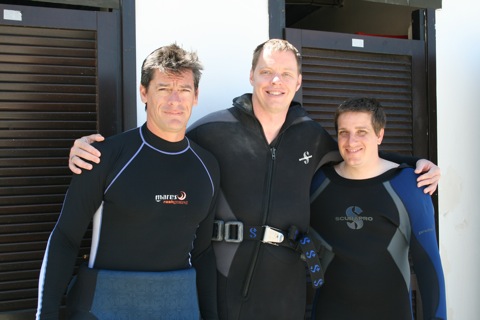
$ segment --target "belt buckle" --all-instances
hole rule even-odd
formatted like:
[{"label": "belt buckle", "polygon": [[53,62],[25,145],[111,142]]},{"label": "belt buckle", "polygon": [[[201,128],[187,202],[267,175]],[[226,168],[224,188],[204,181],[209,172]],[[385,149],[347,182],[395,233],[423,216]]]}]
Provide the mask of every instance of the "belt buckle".
[{"label": "belt buckle", "polygon": [[[239,243],[243,241],[243,223],[239,221],[231,221],[229,222],[225,222],[224,227],[224,241],[227,242]],[[233,237],[232,230],[234,228],[238,229],[236,230],[237,238]]]},{"label": "belt buckle", "polygon": [[279,244],[283,242],[285,237],[281,230],[273,228],[269,226],[265,225],[264,228],[265,228],[264,235],[262,241],[264,243],[265,243],[278,246]]},{"label": "belt buckle", "polygon": [[223,240],[224,230],[224,221],[222,220],[215,220],[213,221],[214,223],[213,230],[212,241],[221,241]]}]

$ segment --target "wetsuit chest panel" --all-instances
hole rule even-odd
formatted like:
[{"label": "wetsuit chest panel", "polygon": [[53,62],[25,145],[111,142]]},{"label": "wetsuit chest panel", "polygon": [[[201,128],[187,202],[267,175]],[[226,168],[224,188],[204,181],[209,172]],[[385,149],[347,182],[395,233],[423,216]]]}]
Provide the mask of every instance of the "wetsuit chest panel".
[{"label": "wetsuit chest panel", "polygon": [[[401,242],[401,252],[396,252],[403,257],[407,256],[409,245],[404,237],[398,237],[397,233],[400,223],[400,214],[390,194],[381,182],[368,185],[347,186],[333,179],[323,191],[312,201],[312,226],[333,248],[335,256],[325,273],[325,285],[318,291],[317,316],[321,319],[403,319],[410,319],[410,302],[408,288],[396,262],[397,257],[393,257],[389,248],[393,240]],[[370,310],[373,304],[379,306]]]},{"label": "wetsuit chest panel", "polygon": [[[102,215],[102,224],[108,225],[109,229],[101,229],[97,257],[96,266],[106,268],[112,263],[109,259],[113,256],[120,261],[116,261],[115,265],[123,265],[129,269],[142,269],[136,262],[151,260],[150,266],[159,270],[185,267],[189,266],[190,253],[193,243],[193,235],[200,221],[204,219],[208,210],[209,202],[203,200],[211,199],[212,193],[211,183],[203,166],[191,152],[173,156],[160,153],[145,146],[140,153],[125,166],[123,170],[113,182],[104,197],[104,209]],[[143,168],[151,161],[161,164],[154,170],[145,175]],[[156,249],[162,246],[162,252]],[[170,247],[164,244],[171,243]]]}]

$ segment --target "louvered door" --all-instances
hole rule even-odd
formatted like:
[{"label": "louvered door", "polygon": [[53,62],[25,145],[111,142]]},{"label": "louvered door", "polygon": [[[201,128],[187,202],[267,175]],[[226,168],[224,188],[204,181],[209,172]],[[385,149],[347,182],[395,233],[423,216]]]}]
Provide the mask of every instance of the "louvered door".
[{"label": "louvered door", "polygon": [[384,151],[427,157],[427,133],[425,64],[424,45],[423,41],[396,39],[294,29],[286,29],[286,39],[293,43],[302,53],[303,88],[297,93],[296,99],[301,101],[311,116],[334,135],[333,115],[338,105],[345,100],[352,97],[366,96],[377,98],[383,105],[387,114],[387,126],[384,140],[381,147]]},{"label": "louvered door", "polygon": [[[106,96],[115,97],[116,77],[120,78],[118,73],[108,71],[119,67],[99,63],[99,61],[118,61],[119,57],[105,56],[106,52],[120,52],[106,40],[99,46],[99,38],[108,31],[102,30],[97,20],[102,18],[97,13],[66,10],[4,6],[1,10],[16,10],[22,14],[24,21],[4,21],[0,25],[0,318],[17,319],[32,319],[37,303],[38,276],[47,240],[60,212],[63,199],[71,178],[71,173],[68,169],[68,153],[74,139],[87,134],[99,132],[99,102],[104,101]],[[104,119],[104,125],[114,129],[115,113],[111,109],[120,109],[115,99],[109,99],[109,104],[102,104],[103,113],[112,115],[111,119]],[[88,251],[90,234],[87,232],[78,260],[78,264]],[[108,37],[116,39],[115,34],[109,33]],[[102,76],[107,68],[108,78]]]}]

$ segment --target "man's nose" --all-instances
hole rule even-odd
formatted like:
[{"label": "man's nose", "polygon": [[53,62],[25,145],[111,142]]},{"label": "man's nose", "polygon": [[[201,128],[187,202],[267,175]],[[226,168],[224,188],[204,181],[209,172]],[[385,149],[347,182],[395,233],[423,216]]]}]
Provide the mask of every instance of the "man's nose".
[{"label": "man's nose", "polygon": [[278,82],[282,81],[281,75],[278,73],[274,73],[272,78],[272,82]]},{"label": "man's nose", "polygon": [[356,134],[351,134],[350,133],[349,138],[348,140],[350,144],[355,143],[357,141],[357,137]]},{"label": "man's nose", "polygon": [[178,91],[174,90],[173,90],[170,95],[169,97],[169,101],[170,103],[179,102],[180,100],[180,96]]}]

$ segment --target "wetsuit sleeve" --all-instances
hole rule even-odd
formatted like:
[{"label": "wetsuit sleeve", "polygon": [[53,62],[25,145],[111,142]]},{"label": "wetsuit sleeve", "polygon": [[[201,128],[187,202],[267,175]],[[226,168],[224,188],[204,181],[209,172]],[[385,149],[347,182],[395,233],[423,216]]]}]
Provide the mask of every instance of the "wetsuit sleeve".
[{"label": "wetsuit sleeve", "polygon": [[340,162],[342,159],[338,149],[338,144],[332,136],[322,127],[320,133],[321,138],[317,140],[321,142],[318,144],[317,154],[323,155],[320,160],[317,168],[327,164],[336,163]]},{"label": "wetsuit sleeve", "polygon": [[[73,273],[74,267],[81,242],[95,212],[100,205],[103,197],[103,183],[99,181],[101,169],[105,167],[104,163],[103,165],[94,166],[93,171],[87,171],[81,175],[74,175],[65,197],[61,212],[57,222],[49,238],[39,278],[39,289],[37,315],[37,319],[58,319],[61,301]],[[102,163],[107,159],[102,159]]]},{"label": "wetsuit sleeve", "polygon": [[400,164],[405,163],[414,168],[416,167],[416,162],[422,158],[412,156],[404,155],[397,153],[387,152],[383,151],[379,151],[379,156],[384,159]]},{"label": "wetsuit sleeve", "polygon": [[192,253],[192,263],[196,270],[197,276],[197,284],[200,310],[203,320],[214,320],[218,319],[217,304],[217,287],[216,260],[213,248],[211,242],[213,231],[213,224],[217,200],[219,185],[219,170],[217,166],[212,174],[215,190],[213,196],[208,216],[201,222],[197,230],[196,237],[194,244],[194,249]]},{"label": "wetsuit sleeve", "polygon": [[218,319],[217,306],[217,288],[215,255],[211,244],[204,252],[192,261],[197,273],[197,284],[199,301],[200,311],[203,319],[213,320]]},{"label": "wetsuit sleeve", "polygon": [[401,192],[407,196],[402,197],[410,217],[412,232],[411,230],[410,252],[421,295],[424,319],[446,319],[446,298],[444,276],[439,252],[437,243],[433,204],[431,198],[428,194],[424,194],[422,189],[417,187],[412,181],[416,181],[416,176],[411,169],[408,174],[403,177],[411,181],[399,181],[395,184],[397,188],[408,188],[408,191]]}]

